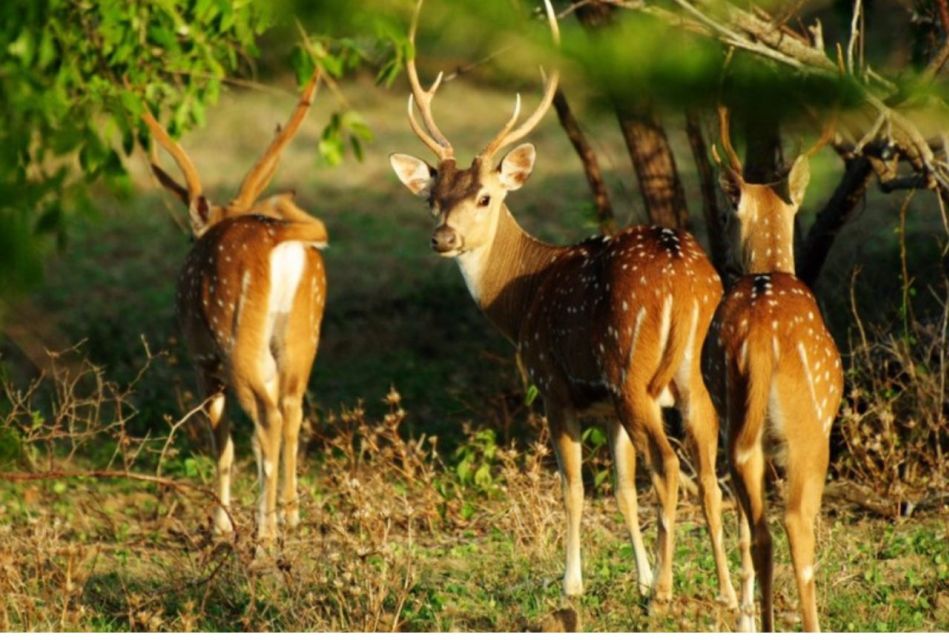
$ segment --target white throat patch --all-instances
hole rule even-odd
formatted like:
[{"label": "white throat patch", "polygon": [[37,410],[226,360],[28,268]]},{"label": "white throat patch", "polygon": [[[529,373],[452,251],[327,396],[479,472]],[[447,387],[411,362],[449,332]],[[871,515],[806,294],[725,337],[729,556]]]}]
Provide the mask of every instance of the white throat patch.
[{"label": "white throat patch", "polygon": [[476,249],[464,252],[456,256],[456,260],[464,279],[470,294],[476,303],[481,304],[481,281],[487,267],[490,245],[485,245]]}]

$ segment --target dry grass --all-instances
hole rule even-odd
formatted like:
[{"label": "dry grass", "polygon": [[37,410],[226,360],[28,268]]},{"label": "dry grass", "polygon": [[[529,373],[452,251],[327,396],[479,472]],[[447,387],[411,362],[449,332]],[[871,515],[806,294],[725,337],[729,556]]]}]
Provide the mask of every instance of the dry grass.
[{"label": "dry grass", "polygon": [[848,392],[839,421],[839,435],[846,452],[838,457],[835,467],[839,476],[852,481],[875,500],[877,510],[891,516],[910,515],[918,505],[945,504],[949,497],[949,461],[944,453],[949,447],[949,400],[946,383],[949,378],[949,344],[947,340],[947,323],[949,319],[949,304],[944,304],[941,316],[907,324],[908,331],[902,335],[882,331],[879,327],[864,329],[854,301],[855,334],[847,377]]},{"label": "dry grass", "polygon": [[[211,459],[188,451],[185,418],[174,422],[158,436],[130,434],[121,413],[131,388],[109,385],[98,368],[89,368],[24,393],[7,387],[5,401],[16,401],[0,433],[17,444],[6,463],[33,470],[4,472],[0,492],[0,628],[6,630],[491,630],[557,629],[576,621],[586,630],[731,630],[735,616],[714,603],[713,567],[697,505],[686,499],[681,505],[675,576],[677,595],[668,609],[650,614],[635,585],[631,550],[610,496],[592,490],[585,515],[584,552],[587,595],[567,601],[560,596],[561,545],[559,488],[543,421],[532,417],[538,436],[529,443],[501,446],[489,428],[469,428],[452,454],[441,453],[436,437],[405,437],[403,400],[393,388],[383,400],[383,418],[371,421],[361,406],[310,418],[304,437],[301,478],[303,522],[269,554],[255,557],[251,460],[240,449],[233,538],[213,539],[209,532]],[[949,548],[943,510],[899,527],[864,519],[846,503],[829,501],[819,533],[818,584],[829,629],[934,629],[945,623],[939,604],[948,571]],[[779,627],[795,628],[799,623],[785,545],[779,539],[777,575]],[[648,541],[654,536],[653,496],[643,492],[643,525]],[[736,530],[731,508],[726,513],[727,531]],[[874,628],[861,616],[871,609]]]}]

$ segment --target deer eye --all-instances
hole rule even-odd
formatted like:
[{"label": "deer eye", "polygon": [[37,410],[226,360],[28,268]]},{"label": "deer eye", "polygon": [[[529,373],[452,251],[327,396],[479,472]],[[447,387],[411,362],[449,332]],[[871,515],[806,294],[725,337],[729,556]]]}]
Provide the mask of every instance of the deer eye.
[{"label": "deer eye", "polygon": [[483,195],[478,199],[477,204],[478,207],[487,207],[491,200],[490,195]]}]

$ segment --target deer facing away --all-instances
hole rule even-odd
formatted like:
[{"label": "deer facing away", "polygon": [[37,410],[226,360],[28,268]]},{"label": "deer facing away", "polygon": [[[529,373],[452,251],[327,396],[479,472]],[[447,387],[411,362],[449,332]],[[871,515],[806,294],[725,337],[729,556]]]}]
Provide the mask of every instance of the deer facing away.
[{"label": "deer facing away", "polygon": [[214,533],[226,533],[233,529],[229,508],[234,448],[225,411],[226,390],[230,389],[254,424],[253,448],[257,461],[260,490],[257,512],[257,538],[262,544],[272,542],[277,530],[277,476],[282,463],[279,516],[289,528],[299,523],[296,470],[297,440],[302,418],[302,401],[317,349],[326,293],[326,277],[319,249],[326,246],[327,234],[323,223],[296,206],[292,192],[257,200],[275,173],[282,149],[294,137],[310,106],[320,78],[316,71],[305,88],[290,120],[242,182],[237,196],[225,206],[212,205],[203,194],[199,176],[186,152],[168,134],[146,109],[143,117],[153,137],[174,159],[186,180],[183,187],[158,165],[157,152],[152,148],[151,167],[159,181],[187,206],[196,240],[181,271],[177,286],[177,313],[187,346],[197,366],[200,392],[208,402],[208,415],[216,451],[218,504],[213,521]]},{"label": "deer facing away", "polygon": [[[406,63],[412,91],[409,100],[409,126],[439,160],[436,167],[409,155],[393,154],[390,161],[397,176],[412,193],[426,200],[437,223],[430,244],[439,255],[455,258],[472,297],[491,322],[515,345],[522,368],[543,397],[558,459],[567,520],[564,589],[567,595],[581,594],[580,525],[583,497],[579,417],[590,414],[608,416],[618,506],[625,518],[634,549],[640,589],[660,601],[671,598],[673,541],[678,487],[679,461],[663,429],[660,407],[673,402],[682,412],[699,472],[699,485],[717,567],[720,600],[736,607],[722,543],[719,490],[714,469],[718,430],[714,408],[700,374],[700,350],[722,290],[720,279],[694,238],[684,231],[654,227],[632,227],[612,237],[596,238],[574,246],[550,246],[531,237],[519,226],[504,202],[508,193],[522,187],[533,170],[536,154],[532,144],[519,144],[496,163],[497,152],[527,136],[549,108],[559,79],[552,72],[539,107],[517,128],[519,97],[512,118],[466,169],[458,167],[452,147],[434,121],[430,106],[442,76],[427,91],[421,87],[413,58]],[[660,502],[656,581],[652,575],[639,527],[635,477],[636,449],[645,455]],[[547,2],[548,19],[556,41],[558,37],[556,18]],[[410,32],[413,43],[422,1],[418,1]],[[425,126],[416,121],[413,104],[417,103]]]},{"label": "deer facing away", "polygon": [[705,348],[703,368],[718,409],[726,425],[730,468],[739,501],[742,582],[739,629],[754,631],[754,578],[759,577],[762,629],[773,631],[772,578],[773,570],[772,545],[766,517],[765,468],[768,458],[783,466],[786,477],[784,521],[791,552],[805,631],[819,631],[814,577],[815,527],[829,459],[829,432],[843,393],[841,360],[836,345],[825,326],[813,294],[794,276],[793,225],[809,179],[809,157],[830,134],[794,162],[785,181],[767,185],[744,182],[741,164],[730,142],[727,110],[719,111],[723,147],[730,163],[721,167],[721,183],[735,210],[729,221],[732,247],[737,248],[744,274],[724,297],[716,313]]}]

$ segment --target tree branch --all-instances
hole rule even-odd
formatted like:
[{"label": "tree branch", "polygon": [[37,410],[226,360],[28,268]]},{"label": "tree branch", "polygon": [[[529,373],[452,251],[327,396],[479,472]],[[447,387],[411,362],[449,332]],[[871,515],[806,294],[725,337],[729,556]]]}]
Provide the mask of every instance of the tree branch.
[{"label": "tree branch", "polygon": [[873,176],[873,169],[870,161],[861,155],[847,160],[845,172],[832,195],[817,216],[807,235],[797,270],[799,276],[809,287],[813,288],[821,272],[834,241],[841,230],[854,216],[860,203],[865,195]]}]

